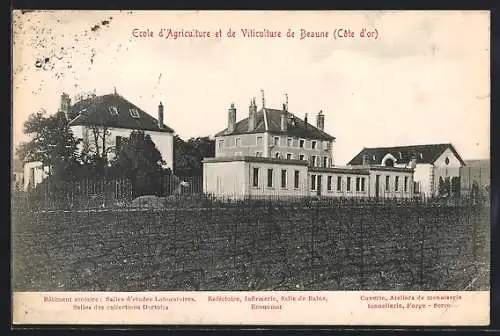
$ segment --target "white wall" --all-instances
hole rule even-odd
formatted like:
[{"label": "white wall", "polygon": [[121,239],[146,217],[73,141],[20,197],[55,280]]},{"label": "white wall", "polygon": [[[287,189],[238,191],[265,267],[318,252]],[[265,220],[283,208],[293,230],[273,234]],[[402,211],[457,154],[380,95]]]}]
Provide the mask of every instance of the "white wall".
[{"label": "white wall", "polygon": [[33,187],[40,183],[42,180],[48,176],[48,169],[43,167],[42,162],[35,161],[37,162],[29,162],[24,165],[24,189],[27,190],[31,181],[35,184],[30,187]]},{"label": "white wall", "polygon": [[[459,160],[451,150],[451,149],[447,148],[441,155],[434,163],[434,166],[439,167],[450,167],[457,168],[462,166],[461,162]],[[446,159],[446,158],[450,159],[448,164],[445,163]]]},{"label": "white wall", "polygon": [[[309,195],[316,196],[318,192],[318,175],[321,175],[321,196],[330,197],[367,197],[369,193],[370,178],[369,175],[338,173],[314,172],[309,172],[308,177]],[[356,190],[356,178],[364,178],[364,191],[361,190],[361,179],[360,181],[359,190]],[[315,190],[312,190],[312,177],[314,174],[316,181],[316,186]],[[331,190],[328,190],[328,176],[332,176]],[[341,177],[341,187],[338,191],[338,177]],[[347,188],[348,177],[350,177],[350,188],[348,192]]]},{"label": "white wall", "polygon": [[[251,162],[247,162],[248,174],[249,196],[268,196],[299,197],[307,195],[308,187],[308,179],[307,166],[303,165],[273,163]],[[259,168],[259,182],[257,187],[253,187],[253,168]],[[285,187],[283,188],[281,184],[281,170],[287,170],[287,182]],[[268,186],[268,169],[273,169],[273,187]],[[294,183],[295,171],[299,171],[299,187],[295,188]]]},{"label": "white wall", "polygon": [[[149,135],[161,154],[163,159],[166,163],[163,168],[173,168],[173,134],[171,133],[148,131],[144,131],[144,133]],[[106,147],[112,149],[108,154],[108,158],[112,159],[115,155],[114,149],[116,145],[116,137],[119,136],[128,138],[133,130],[118,128],[110,128],[107,130],[111,133],[107,136],[106,143]],[[75,137],[83,139],[87,138],[88,144],[90,148],[95,149],[95,142],[93,136],[93,131],[89,128],[81,125],[71,127],[72,130]],[[98,145],[102,151],[102,139]],[[82,150],[84,145],[80,142],[79,148]]]},{"label": "white wall", "polygon": [[414,170],[414,181],[419,183],[420,187],[420,193],[425,195],[426,196],[430,196],[432,191],[431,179],[431,175],[434,168],[433,165],[429,164],[417,164]]},{"label": "white wall", "polygon": [[246,195],[247,183],[247,177],[245,173],[245,162],[241,161],[233,161],[231,162],[204,162],[203,173],[203,191],[206,193],[226,197],[243,197]]},{"label": "white wall", "polygon": [[[370,197],[376,197],[376,176],[379,175],[379,197],[384,198],[409,198],[413,196],[413,187],[414,175],[410,172],[387,171],[385,170],[370,170],[369,193]],[[395,189],[396,176],[398,176],[398,190]],[[406,192],[404,187],[405,177],[407,177],[407,187]],[[389,181],[388,188],[386,188],[386,184],[387,176],[389,177]]]}]

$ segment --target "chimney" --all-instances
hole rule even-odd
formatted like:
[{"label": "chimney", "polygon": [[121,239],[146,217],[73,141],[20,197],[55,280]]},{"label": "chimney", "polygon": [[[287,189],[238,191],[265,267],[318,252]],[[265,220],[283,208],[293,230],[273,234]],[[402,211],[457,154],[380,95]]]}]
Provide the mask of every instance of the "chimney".
[{"label": "chimney", "polygon": [[322,110],[318,113],[317,118],[317,128],[323,131],[324,129],[324,116]]},{"label": "chimney", "polygon": [[305,126],[307,129],[308,121],[308,116],[306,112],[304,119]]},{"label": "chimney", "polygon": [[265,98],[264,91],[265,90],[261,89],[262,103],[262,109],[266,108],[265,107]]},{"label": "chimney", "polygon": [[281,130],[282,132],[286,132],[287,130],[287,109],[286,104],[283,104],[283,109],[281,115]]},{"label": "chimney", "polygon": [[61,94],[60,105],[60,110],[62,113],[63,111],[65,115],[67,120],[69,121],[70,115],[69,117],[69,113],[71,102],[71,100],[68,94],[67,93],[63,93]]},{"label": "chimney", "polygon": [[164,120],[164,108],[162,102],[160,102],[160,104],[158,106],[158,124],[159,128],[163,128]]},{"label": "chimney", "polygon": [[228,133],[232,133],[234,130],[236,122],[236,109],[234,103],[232,103],[228,111],[228,124],[227,131]]},{"label": "chimney", "polygon": [[255,100],[255,98],[252,99],[249,108],[248,128],[248,131],[252,131],[255,129],[256,119],[257,108]]}]

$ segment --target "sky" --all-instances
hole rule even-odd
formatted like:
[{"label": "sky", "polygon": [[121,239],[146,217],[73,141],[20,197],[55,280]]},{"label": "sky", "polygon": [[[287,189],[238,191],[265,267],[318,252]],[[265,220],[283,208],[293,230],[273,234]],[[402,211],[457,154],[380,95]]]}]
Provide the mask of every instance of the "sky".
[{"label": "sky", "polygon": [[[23,124],[31,113],[44,109],[51,113],[57,111],[61,93],[66,92],[72,97],[81,92],[112,93],[115,89],[121,95],[155,117],[160,100],[165,108],[165,122],[182,138],[213,135],[227,126],[227,109],[233,102],[237,109],[237,120],[247,117],[250,100],[255,97],[259,107],[263,89],[267,107],[280,109],[288,94],[289,111],[301,118],[307,113],[312,124],[321,109],[325,116],[325,131],[335,137],[334,155],[336,164],[345,164],[364,147],[441,143],[452,143],[464,159],[490,158],[490,76],[490,46],[489,13],[476,11],[439,12],[393,11],[306,12],[128,11],[41,11],[13,13],[13,116],[12,133],[14,146],[28,139],[22,132]],[[181,37],[176,39],[157,36],[161,29],[210,31],[211,37]],[[244,37],[240,29],[281,31],[282,37]],[[339,29],[352,32],[355,37],[333,38]],[[323,37],[300,37],[303,31],[323,33]],[[359,37],[362,28],[374,33],[372,37]],[[134,37],[134,30],[144,32],[146,37]],[[235,37],[227,37],[228,30],[235,31]],[[287,38],[288,28],[296,34]],[[213,36],[220,29],[222,37]]]}]

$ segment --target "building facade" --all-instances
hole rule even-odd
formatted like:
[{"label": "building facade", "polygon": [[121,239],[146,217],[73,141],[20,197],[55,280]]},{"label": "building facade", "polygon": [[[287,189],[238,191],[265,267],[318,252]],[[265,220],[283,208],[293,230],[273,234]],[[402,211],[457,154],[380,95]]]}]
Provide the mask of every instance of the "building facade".
[{"label": "building facade", "polygon": [[[229,108],[227,127],[215,135],[216,146],[215,157],[204,159],[204,192],[216,196],[237,198],[274,196],[285,197],[302,197],[307,196],[330,197],[412,197],[413,187],[413,169],[405,167],[340,167],[335,165],[333,150],[335,138],[324,131],[325,117],[322,110],[317,114],[315,126],[309,123],[307,113],[302,120],[288,110],[288,102],[279,110],[266,107],[262,96],[262,106],[259,111],[254,99],[249,103],[248,116],[236,123],[236,109],[233,103]],[[385,186],[385,176],[391,177]]]},{"label": "building facade", "polygon": [[[120,150],[122,141],[129,136],[132,131],[139,130],[150,136],[155,145],[161,154],[164,162],[164,168],[173,168],[173,142],[174,130],[164,124],[164,108],[161,102],[158,107],[158,117],[155,118],[115,92],[107,95],[96,96],[81,100],[72,105],[69,96],[63,93],[61,96],[60,109],[64,113],[75,138],[81,139],[78,150],[82,151],[106,153],[108,160],[113,159]],[[27,162],[24,167],[24,176],[25,190],[29,185],[34,186],[42,181],[48,174],[47,168],[43,166],[41,162]]]},{"label": "building facade", "polygon": [[414,194],[429,197],[438,196],[440,183],[451,183],[453,178],[460,178],[460,169],[466,165],[452,144],[429,144],[424,145],[366,148],[362,149],[352,160],[348,162],[348,166],[357,167],[387,167],[410,168],[414,169]]}]

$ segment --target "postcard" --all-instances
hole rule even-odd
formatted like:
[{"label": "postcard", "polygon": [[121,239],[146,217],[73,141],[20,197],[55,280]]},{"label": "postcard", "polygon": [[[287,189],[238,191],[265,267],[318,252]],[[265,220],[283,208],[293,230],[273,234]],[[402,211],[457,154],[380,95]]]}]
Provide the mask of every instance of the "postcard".
[{"label": "postcard", "polygon": [[490,13],[486,11],[144,11],[14,10],[12,14],[13,89],[11,191],[12,215],[12,308],[14,325],[76,324],[235,325],[276,325],[485,326],[490,323],[490,153],[489,132],[490,98]]}]

